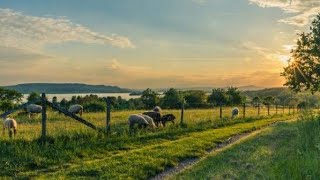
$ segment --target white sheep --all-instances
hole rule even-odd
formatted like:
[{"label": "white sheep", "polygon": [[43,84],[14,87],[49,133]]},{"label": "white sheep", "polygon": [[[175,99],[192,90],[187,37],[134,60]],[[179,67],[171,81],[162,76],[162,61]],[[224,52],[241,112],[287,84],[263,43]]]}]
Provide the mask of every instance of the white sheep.
[{"label": "white sheep", "polygon": [[29,119],[30,119],[32,114],[37,114],[42,112],[42,106],[34,104],[31,104],[27,106],[26,110],[28,114]]},{"label": "white sheep", "polygon": [[5,129],[8,129],[9,137],[12,138],[12,130],[13,128],[13,133],[15,137],[17,130],[17,124],[16,120],[13,120],[15,119],[5,117],[4,119],[3,117],[3,137],[5,134]]},{"label": "white sheep", "polygon": [[143,128],[143,127],[145,128],[150,125],[149,124],[148,122],[142,115],[138,114],[132,114],[134,115],[130,115],[128,119],[128,123],[131,130],[136,124],[137,124],[139,128]]},{"label": "white sheep", "polygon": [[232,118],[231,116],[232,120],[234,117],[238,116],[239,113],[239,109],[236,107],[232,109]]},{"label": "white sheep", "polygon": [[149,126],[149,127],[153,128],[157,127],[156,126],[153,119],[150,117],[146,115],[142,114],[140,115],[143,116],[146,121],[148,122]]},{"label": "white sheep", "polygon": [[71,107],[67,110],[71,113],[74,114],[79,114],[80,116],[81,117],[82,117],[83,111],[83,106],[82,106],[78,104],[74,105],[70,106]]},{"label": "white sheep", "polygon": [[153,109],[154,112],[159,112],[159,114],[162,110],[159,106],[155,106]]}]

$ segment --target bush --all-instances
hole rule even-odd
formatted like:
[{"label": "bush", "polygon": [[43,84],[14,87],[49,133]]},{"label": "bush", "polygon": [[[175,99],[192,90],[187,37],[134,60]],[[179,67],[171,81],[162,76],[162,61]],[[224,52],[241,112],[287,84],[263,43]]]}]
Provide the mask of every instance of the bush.
[{"label": "bush", "polygon": [[89,112],[105,112],[106,108],[106,104],[104,102],[98,101],[93,101],[91,102],[86,103],[82,106],[84,107],[84,111]]},{"label": "bush", "polygon": [[3,111],[7,111],[15,108],[15,104],[13,102],[9,101],[0,101],[0,110]]}]

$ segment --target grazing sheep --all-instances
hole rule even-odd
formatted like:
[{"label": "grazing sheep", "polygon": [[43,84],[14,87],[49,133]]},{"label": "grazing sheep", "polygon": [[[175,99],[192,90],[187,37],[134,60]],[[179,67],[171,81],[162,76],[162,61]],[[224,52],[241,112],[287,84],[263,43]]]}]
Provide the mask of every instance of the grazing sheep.
[{"label": "grazing sheep", "polygon": [[128,123],[131,130],[136,124],[137,124],[139,128],[146,128],[149,124],[145,118],[141,115],[137,114],[132,114],[134,115],[130,115],[128,119]]},{"label": "grazing sheep", "polygon": [[158,106],[155,106],[153,109],[154,112],[158,112],[161,113],[162,109]]},{"label": "grazing sheep", "polygon": [[172,114],[167,114],[163,116],[162,115],[161,121],[164,127],[165,127],[166,122],[167,122],[171,121],[174,125],[175,123],[175,121],[173,121],[177,118]]},{"label": "grazing sheep", "polygon": [[146,115],[152,118],[157,127],[159,126],[160,123],[161,125],[161,116],[159,112],[149,111],[145,112],[144,111],[143,115]]},{"label": "grazing sheep", "polygon": [[71,113],[74,114],[79,114],[81,118],[82,116],[83,110],[83,106],[82,106],[78,104],[74,105],[70,106],[71,107],[67,110]]},{"label": "grazing sheep", "polygon": [[142,113],[142,115],[144,118],[148,123],[150,128],[155,128],[156,126],[153,119],[150,117],[146,115],[143,115]]},{"label": "grazing sheep", "polygon": [[12,130],[13,128],[13,133],[15,137],[17,130],[17,124],[16,120],[13,120],[15,119],[5,117],[4,119],[3,117],[3,135],[5,135],[5,129],[8,129],[9,137],[12,138]]},{"label": "grazing sheep", "polygon": [[29,119],[31,119],[31,115],[33,114],[37,114],[42,112],[42,106],[34,104],[31,104],[27,106],[26,110],[28,114]]},{"label": "grazing sheep", "polygon": [[235,117],[239,114],[239,109],[236,107],[232,109],[232,117],[231,118],[233,119]]}]

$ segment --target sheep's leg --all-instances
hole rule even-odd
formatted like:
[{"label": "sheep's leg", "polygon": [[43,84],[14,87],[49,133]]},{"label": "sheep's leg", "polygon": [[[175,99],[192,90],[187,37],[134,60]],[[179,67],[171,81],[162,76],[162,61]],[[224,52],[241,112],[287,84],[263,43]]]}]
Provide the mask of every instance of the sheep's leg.
[{"label": "sheep's leg", "polygon": [[28,113],[28,116],[30,120],[31,118],[31,113]]},{"label": "sheep's leg", "polygon": [[12,138],[12,130],[9,128],[8,127],[9,137]]},{"label": "sheep's leg", "polygon": [[3,126],[3,136],[5,136],[5,126]]},{"label": "sheep's leg", "polygon": [[175,120],[171,121],[173,125],[175,125],[175,121],[173,121]]},{"label": "sheep's leg", "polygon": [[14,135],[15,137],[17,133],[17,129],[15,128],[14,128]]},{"label": "sheep's leg", "polygon": [[162,122],[163,127],[166,127],[166,122]]}]

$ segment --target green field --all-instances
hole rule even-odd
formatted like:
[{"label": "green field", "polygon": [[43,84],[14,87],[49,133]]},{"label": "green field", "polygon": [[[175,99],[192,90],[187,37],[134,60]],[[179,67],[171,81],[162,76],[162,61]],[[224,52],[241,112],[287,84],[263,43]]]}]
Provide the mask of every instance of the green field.
[{"label": "green field", "polygon": [[[122,178],[145,179],[151,177],[164,170],[165,168],[174,166],[179,162],[186,159],[194,157],[200,157],[206,154],[206,150],[215,146],[216,143],[223,141],[234,135],[241,133],[251,131],[263,127],[276,121],[280,121],[295,118],[295,115],[286,115],[258,116],[255,108],[247,108],[247,119],[242,119],[241,113],[238,118],[233,120],[229,119],[231,109],[227,107],[224,111],[224,120],[219,119],[218,109],[205,109],[197,110],[187,109],[185,112],[185,126],[179,126],[179,124],[173,125],[163,128],[140,130],[134,135],[128,135],[127,117],[131,114],[136,113],[140,113],[143,111],[126,111],[112,112],[112,118],[111,127],[112,133],[109,135],[98,133],[77,122],[57,113],[50,111],[48,113],[48,136],[47,143],[43,144],[39,139],[41,131],[40,117],[30,120],[25,116],[20,116],[12,115],[18,120],[18,135],[14,140],[1,136],[0,141],[0,170],[0,177],[53,178],[51,179],[62,178],[97,177],[104,178]],[[101,129],[105,127],[105,113],[89,113],[82,116],[86,119],[96,125]],[[164,114],[168,113],[172,113],[177,116],[179,122],[180,114],[180,110],[164,110]]]},{"label": "green field", "polygon": [[209,157],[205,158],[199,163],[170,179],[318,179],[320,175],[320,118],[306,115],[296,122],[281,123],[267,129],[255,137],[251,137],[233,146],[222,152],[212,153]]}]

